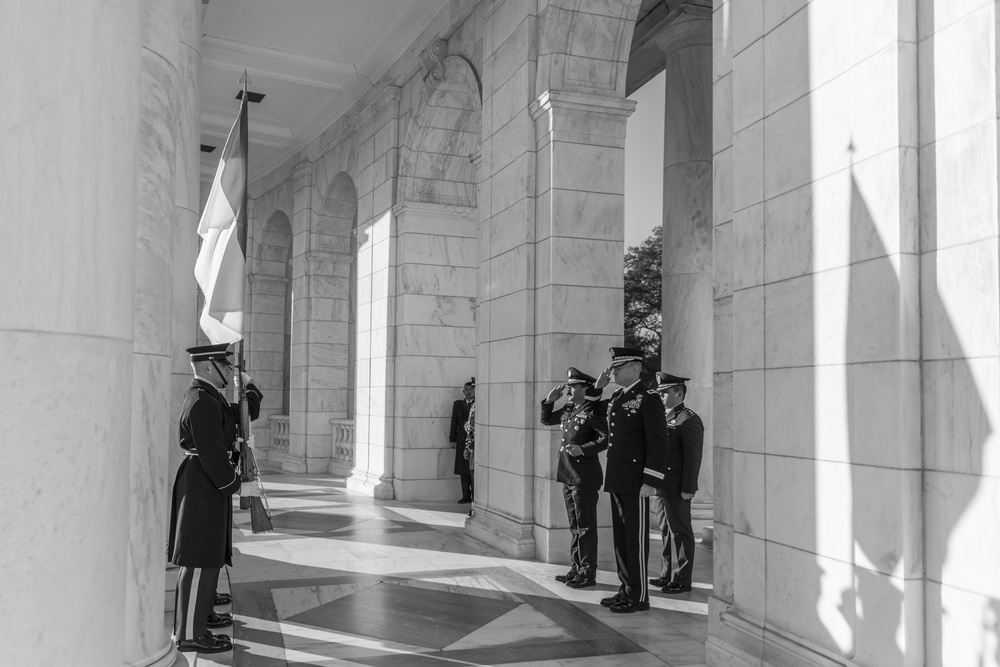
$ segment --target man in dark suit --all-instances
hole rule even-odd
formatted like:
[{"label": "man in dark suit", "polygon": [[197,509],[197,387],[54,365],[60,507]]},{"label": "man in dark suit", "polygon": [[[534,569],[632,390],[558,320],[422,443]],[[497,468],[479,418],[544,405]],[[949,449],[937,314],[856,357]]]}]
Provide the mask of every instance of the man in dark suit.
[{"label": "man in dark suit", "polygon": [[[604,479],[598,454],[607,448],[606,406],[600,403],[602,392],[593,388],[596,379],[572,367],[568,371],[567,383],[554,387],[541,403],[541,423],[545,425],[561,425],[562,435],[558,458],[556,479],[563,484],[563,495],[567,511],[571,536],[571,568],[565,575],[559,575],[554,578],[572,588],[583,588],[596,585],[598,543],[596,514],[599,490]],[[565,391],[571,399],[558,410],[554,410],[554,404]]]},{"label": "man in dark suit", "polygon": [[464,399],[454,401],[449,436],[449,441],[455,445],[455,456],[454,473],[460,476],[462,488],[462,496],[458,503],[471,503],[473,499],[473,479],[469,461],[465,455],[466,435],[465,426],[475,400],[475,376],[463,386]]},{"label": "man in dark suit", "polygon": [[[223,565],[232,565],[232,494],[261,495],[257,482],[242,483],[232,462],[232,454],[237,436],[238,404],[230,404],[221,393],[228,383],[226,377],[233,372],[226,344],[191,347],[188,351],[195,376],[183,399],[179,421],[180,445],[185,454],[175,478],[170,520],[168,559],[179,567],[175,607],[175,636],[178,650],[214,653],[230,650],[233,644],[227,635],[215,635],[207,628],[231,624],[231,619],[219,619],[212,609],[219,572]],[[249,413],[253,420],[258,416],[262,395],[247,374],[243,374]]]},{"label": "man in dark suit", "polygon": [[679,594],[691,591],[695,544],[691,518],[691,501],[697,491],[697,484],[702,458],[704,426],[700,417],[684,405],[687,378],[657,372],[657,389],[665,406],[667,425],[667,470],[663,485],[651,499],[651,506],[658,521],[662,539],[660,577],[648,580],[650,584],[661,588],[666,594]]},{"label": "man in dark suit", "polygon": [[649,550],[648,518],[650,497],[662,486],[666,470],[665,444],[666,440],[666,424],[663,405],[655,390],[646,391],[640,382],[642,353],[634,348],[612,347],[612,365],[603,372],[595,386],[602,389],[610,379],[623,387],[613,394],[608,405],[609,445],[604,490],[611,495],[613,534],[618,573],[621,584],[617,595],[601,600],[601,604],[616,613],[628,613],[649,609],[646,568]]}]

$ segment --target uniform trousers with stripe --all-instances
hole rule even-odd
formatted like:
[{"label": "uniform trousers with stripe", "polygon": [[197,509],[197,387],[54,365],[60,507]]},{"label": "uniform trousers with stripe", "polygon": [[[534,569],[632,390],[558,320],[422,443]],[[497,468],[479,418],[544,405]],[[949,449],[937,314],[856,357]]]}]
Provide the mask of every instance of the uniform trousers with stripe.
[{"label": "uniform trousers with stripe", "polygon": [[201,568],[182,566],[179,570],[175,601],[175,616],[174,631],[176,641],[195,639],[207,632],[206,622],[214,607],[214,597],[221,568]]},{"label": "uniform trousers with stripe", "polygon": [[650,499],[634,495],[611,493],[611,504],[614,545],[618,574],[621,584],[618,592],[626,597],[631,602],[648,602],[647,573],[647,564],[649,549],[648,516]]},{"label": "uniform trousers with stripe", "polygon": [[589,581],[596,579],[598,551],[597,520],[597,508],[599,493],[598,488],[563,484],[563,494],[568,518],[571,537],[571,570],[585,577]]},{"label": "uniform trousers with stripe", "polygon": [[691,515],[691,500],[684,500],[681,496],[679,480],[671,480],[667,478],[665,488],[652,497],[652,509],[658,521],[662,542],[660,578],[682,586],[689,586],[692,582],[695,546]]}]

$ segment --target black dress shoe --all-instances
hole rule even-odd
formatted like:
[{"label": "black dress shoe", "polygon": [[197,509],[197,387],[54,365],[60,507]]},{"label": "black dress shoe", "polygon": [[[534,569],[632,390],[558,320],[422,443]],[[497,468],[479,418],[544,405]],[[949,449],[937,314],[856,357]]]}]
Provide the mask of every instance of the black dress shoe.
[{"label": "black dress shoe", "polygon": [[622,601],[626,600],[626,596],[620,592],[615,595],[615,596],[602,599],[600,602],[601,605],[605,607],[611,607],[622,602]]},{"label": "black dress shoe", "polygon": [[214,601],[214,606],[220,606],[227,605],[232,603],[232,599],[231,595],[223,593],[224,594],[216,594]]},{"label": "black dress shoe", "polygon": [[611,606],[610,610],[615,613],[631,613],[637,611],[644,611],[649,609],[650,605],[648,601],[644,602],[632,601],[625,599],[618,603]]},{"label": "black dress shoe", "polygon": [[554,578],[557,582],[562,583],[566,583],[571,580],[576,578],[578,572],[574,571],[570,571],[563,575],[556,575]]},{"label": "black dress shoe", "polygon": [[661,589],[663,593],[670,594],[681,594],[689,592],[693,589],[691,585],[683,585],[671,582]]},{"label": "black dress shoe", "polygon": [[469,498],[463,498],[458,501],[458,504],[465,504],[470,503],[473,501]]},{"label": "black dress shoe", "polygon": [[574,589],[579,589],[596,586],[596,580],[588,579],[585,577],[579,577],[579,576],[566,582],[567,586]]},{"label": "black dress shoe", "polygon": [[211,633],[206,633],[196,638],[185,640],[179,640],[177,643],[177,650],[181,652],[219,653],[231,650],[233,647],[232,642],[219,636],[212,635]]},{"label": "black dress shoe", "polygon": [[233,619],[230,613],[219,613],[213,612],[208,615],[206,623],[206,627],[211,628],[219,628],[231,626],[233,623]]},{"label": "black dress shoe", "polygon": [[666,587],[670,583],[670,579],[666,579],[659,577],[655,578],[648,579],[649,585],[655,587],[659,588]]}]

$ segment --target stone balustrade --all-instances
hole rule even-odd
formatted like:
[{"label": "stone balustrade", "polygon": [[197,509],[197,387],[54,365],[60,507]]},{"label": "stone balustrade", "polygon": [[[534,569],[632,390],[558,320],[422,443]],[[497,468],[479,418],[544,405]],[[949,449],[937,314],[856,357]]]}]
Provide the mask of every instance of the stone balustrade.
[{"label": "stone balustrade", "polygon": [[353,463],[354,459],[354,420],[350,419],[345,419],[331,418],[330,423],[332,426],[332,456],[334,460],[346,463]]},{"label": "stone balustrade", "polygon": [[287,453],[289,448],[289,415],[269,415],[270,429],[271,435],[269,449]]}]

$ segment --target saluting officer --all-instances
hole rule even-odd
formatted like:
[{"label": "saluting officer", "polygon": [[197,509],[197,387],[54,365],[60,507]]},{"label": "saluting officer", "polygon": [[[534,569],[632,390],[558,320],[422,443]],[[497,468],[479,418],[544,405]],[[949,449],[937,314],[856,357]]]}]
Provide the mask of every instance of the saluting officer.
[{"label": "saluting officer", "polygon": [[[557,481],[562,483],[571,536],[571,568],[565,575],[559,575],[554,578],[572,588],[583,588],[596,585],[598,548],[597,519],[596,513],[600,488],[603,481],[603,474],[598,454],[607,448],[607,426],[605,406],[600,402],[602,391],[594,388],[596,379],[570,366],[567,382],[553,388],[541,403],[541,423],[545,425],[561,425],[562,434],[557,467]],[[553,410],[555,403],[565,391],[570,400],[558,410]]]},{"label": "saluting officer", "polygon": [[656,374],[657,388],[666,409],[667,431],[667,470],[663,485],[652,498],[651,505],[659,524],[662,540],[660,577],[648,580],[650,584],[661,588],[665,594],[678,594],[691,591],[695,544],[691,518],[691,501],[697,491],[697,483],[702,459],[704,428],[701,418],[684,404],[687,378],[660,372]]},{"label": "saluting officer", "polygon": [[648,517],[650,496],[663,485],[666,462],[665,452],[666,428],[663,405],[655,390],[646,391],[640,383],[642,353],[634,348],[611,347],[612,363],[601,375],[596,384],[596,388],[603,388],[610,379],[623,387],[613,394],[608,405],[609,441],[606,478],[604,488],[611,496],[613,537],[620,587],[616,596],[602,599],[601,604],[617,613],[628,613],[649,609],[646,568],[649,550]]},{"label": "saluting officer", "polygon": [[[194,378],[183,399],[179,421],[180,445],[185,454],[175,477],[171,512],[168,558],[179,567],[175,609],[175,636],[178,650],[214,653],[230,650],[233,645],[228,635],[215,635],[206,628],[212,609],[219,572],[223,565],[232,565],[232,494],[261,495],[257,482],[242,483],[230,457],[237,437],[238,404],[230,404],[220,391],[228,385],[226,377],[234,368],[229,358],[228,344],[188,347]],[[252,420],[258,416],[262,394],[244,372],[248,410]]]}]

